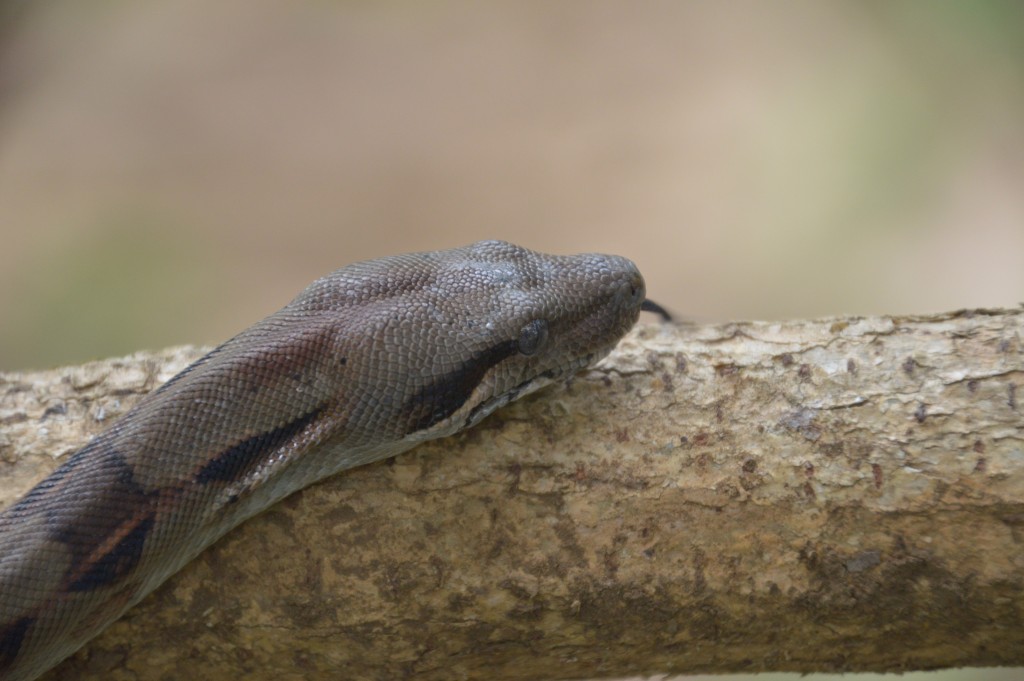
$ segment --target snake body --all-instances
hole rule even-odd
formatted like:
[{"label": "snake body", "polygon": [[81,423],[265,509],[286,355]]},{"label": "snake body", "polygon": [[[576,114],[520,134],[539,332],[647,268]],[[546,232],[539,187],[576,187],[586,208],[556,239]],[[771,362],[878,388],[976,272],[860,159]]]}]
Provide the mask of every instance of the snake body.
[{"label": "snake body", "polygon": [[495,409],[546,384],[566,378],[607,354],[646,308],[643,280],[634,264],[622,257],[601,255],[550,256],[494,240],[459,249],[396,256],[350,265],[314,282],[290,304],[211,351],[149,395],[112,426],[83,447],[0,516],[0,680],[30,680],[67,657],[234,526],[299,489],[340,471],[394,455],[429,439],[447,436],[473,425]]}]

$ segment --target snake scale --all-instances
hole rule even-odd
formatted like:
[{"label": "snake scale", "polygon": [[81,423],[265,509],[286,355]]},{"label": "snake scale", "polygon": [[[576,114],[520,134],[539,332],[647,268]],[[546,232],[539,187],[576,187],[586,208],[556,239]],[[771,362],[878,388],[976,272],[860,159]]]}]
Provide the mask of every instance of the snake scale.
[{"label": "snake scale", "polygon": [[587,367],[606,355],[637,320],[641,309],[662,310],[646,299],[643,279],[634,264],[623,257],[594,254],[549,256],[500,241],[485,241],[458,249],[402,255],[349,265],[314,282],[285,307],[217,347],[143,399],[122,418],[75,453],[0,516],[0,680],[21,681],[34,678],[67,657],[234,526],[299,489],[334,473],[398,454],[426,440],[450,435],[473,425],[502,405]]}]

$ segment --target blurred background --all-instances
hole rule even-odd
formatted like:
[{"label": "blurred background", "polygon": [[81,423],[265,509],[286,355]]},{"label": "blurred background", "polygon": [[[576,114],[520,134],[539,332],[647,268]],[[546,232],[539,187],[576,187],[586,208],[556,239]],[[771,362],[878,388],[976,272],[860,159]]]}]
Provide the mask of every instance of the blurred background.
[{"label": "blurred background", "polygon": [[[446,248],[497,237],[548,252],[606,251],[630,256],[646,274],[650,296],[685,318],[702,321],[938,311],[1020,304],[1024,297],[1024,6],[1015,0],[624,2],[393,2],[250,0],[153,0],[149,2],[50,0],[3,4],[0,16],[0,371],[40,368],[186,343],[215,344],[284,304],[312,279],[349,262],[404,251]],[[974,670],[930,679],[1011,679],[1018,673]]]},{"label": "blurred background", "polygon": [[652,298],[694,320],[765,319],[843,314],[924,313],[967,307],[1017,305],[1024,294],[1024,3],[1006,1],[564,2],[391,2],[251,0],[154,0],[149,2],[48,0],[2,5],[0,59],[0,370],[39,368],[184,343],[217,343],[285,303],[312,279],[349,262],[401,251],[452,247],[483,238],[502,238],[548,252],[608,251],[633,257],[646,275]]}]

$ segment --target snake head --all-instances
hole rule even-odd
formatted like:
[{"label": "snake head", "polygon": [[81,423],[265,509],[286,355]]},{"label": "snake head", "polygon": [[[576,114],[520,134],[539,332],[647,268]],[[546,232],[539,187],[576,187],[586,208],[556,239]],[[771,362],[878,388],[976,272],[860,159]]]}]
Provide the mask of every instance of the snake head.
[{"label": "snake head", "polygon": [[605,356],[636,321],[645,299],[645,284],[636,266],[626,258],[604,254],[546,255],[501,241],[482,241],[460,249],[396,256],[350,266],[313,285],[331,287],[337,316],[362,320],[356,334],[352,323],[340,324],[339,353],[360,354],[365,361],[347,364],[358,391],[349,391],[347,410],[376,433],[418,441],[447,435],[473,425],[497,408],[550,383],[563,380]]}]

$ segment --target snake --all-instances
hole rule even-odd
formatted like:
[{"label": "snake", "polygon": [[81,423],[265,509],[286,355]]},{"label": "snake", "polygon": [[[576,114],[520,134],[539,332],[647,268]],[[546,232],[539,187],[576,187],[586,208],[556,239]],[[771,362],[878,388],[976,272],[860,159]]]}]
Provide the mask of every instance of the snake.
[{"label": "snake", "polygon": [[302,488],[341,471],[397,455],[425,441],[451,435],[471,427],[498,408],[553,382],[563,381],[607,355],[646,309],[669,316],[646,296],[644,280],[635,264],[622,256],[597,254],[547,255],[501,241],[483,241],[462,248],[390,256],[348,265],[313,282],[286,306],[213,349],[144,398],[0,514],[0,680],[32,680],[69,656],[233,527]]}]

